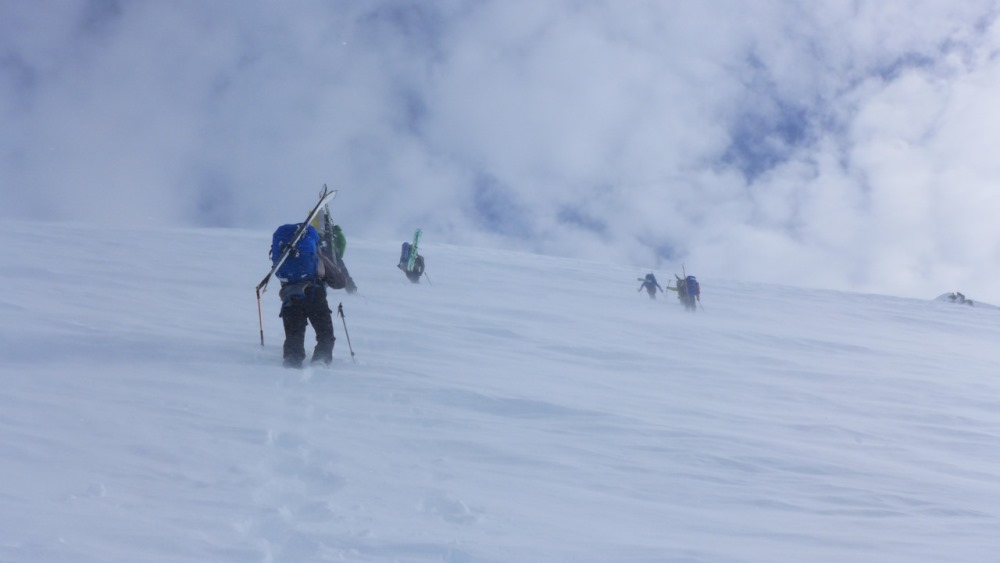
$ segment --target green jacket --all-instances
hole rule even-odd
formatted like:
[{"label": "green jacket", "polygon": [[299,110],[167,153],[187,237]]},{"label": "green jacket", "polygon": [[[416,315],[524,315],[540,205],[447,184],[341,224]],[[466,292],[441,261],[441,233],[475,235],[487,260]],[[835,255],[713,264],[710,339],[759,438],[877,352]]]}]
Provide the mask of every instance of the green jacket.
[{"label": "green jacket", "polygon": [[346,248],[346,238],[343,233],[341,227],[338,225],[334,225],[332,232],[334,250],[335,250],[339,258],[343,258]]}]

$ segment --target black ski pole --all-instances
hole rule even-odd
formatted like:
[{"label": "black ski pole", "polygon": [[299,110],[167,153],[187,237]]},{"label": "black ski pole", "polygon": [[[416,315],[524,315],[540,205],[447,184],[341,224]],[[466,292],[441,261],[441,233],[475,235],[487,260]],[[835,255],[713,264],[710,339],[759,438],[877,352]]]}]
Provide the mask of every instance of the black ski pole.
[{"label": "black ski pole", "polygon": [[430,280],[428,275],[427,275],[425,271],[422,275],[422,276],[426,278],[428,282],[428,284],[433,285]]},{"label": "black ski pole", "polygon": [[257,292],[257,299],[259,319],[260,334],[260,338],[261,346],[264,347],[264,334],[262,322],[262,316],[261,303],[260,290],[258,287]]},{"label": "black ski pole", "polygon": [[343,311],[342,302],[338,304],[338,313],[342,320],[346,336],[348,341],[350,353],[351,353],[352,362],[356,363],[355,354],[352,347],[346,323],[346,319]]}]

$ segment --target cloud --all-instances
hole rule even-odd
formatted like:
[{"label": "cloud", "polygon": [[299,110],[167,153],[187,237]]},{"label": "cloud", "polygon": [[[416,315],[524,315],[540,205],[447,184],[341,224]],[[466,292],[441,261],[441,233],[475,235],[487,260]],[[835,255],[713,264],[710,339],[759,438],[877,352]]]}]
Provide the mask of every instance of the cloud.
[{"label": "cloud", "polygon": [[1000,231],[992,217],[997,201],[995,148],[1000,123],[992,99],[999,81],[996,11],[991,2],[740,2],[674,3],[589,0],[441,2],[218,1],[169,3],[67,0],[54,4],[2,3],[0,16],[0,217],[264,228],[299,218],[323,183],[342,190],[335,206],[351,236],[396,239],[422,225],[428,241],[505,247],[670,269],[682,263],[704,275],[923,296],[956,289],[988,301],[1000,266]]}]

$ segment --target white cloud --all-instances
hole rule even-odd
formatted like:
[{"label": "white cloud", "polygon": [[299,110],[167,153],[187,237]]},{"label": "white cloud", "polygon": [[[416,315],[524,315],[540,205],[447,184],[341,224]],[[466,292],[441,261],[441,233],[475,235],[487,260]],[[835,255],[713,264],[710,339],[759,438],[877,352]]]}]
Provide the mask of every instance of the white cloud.
[{"label": "white cloud", "polygon": [[0,216],[267,227],[297,219],[324,182],[343,190],[336,204],[348,233],[372,237],[405,237],[418,225],[436,240],[580,255],[599,253],[643,266],[680,264],[715,275],[925,296],[956,288],[987,299],[1000,262],[995,219],[997,114],[992,99],[1000,81],[992,2],[688,3],[586,1],[382,2],[258,2],[64,2],[58,5],[0,4],[0,161]]}]

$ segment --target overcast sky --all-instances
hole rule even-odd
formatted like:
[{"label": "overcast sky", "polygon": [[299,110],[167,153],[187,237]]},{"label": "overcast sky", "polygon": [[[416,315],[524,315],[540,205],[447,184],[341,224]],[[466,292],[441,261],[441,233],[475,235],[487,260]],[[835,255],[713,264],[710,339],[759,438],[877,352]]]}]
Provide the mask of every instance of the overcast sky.
[{"label": "overcast sky", "polygon": [[1000,7],[996,1],[846,1],[482,0],[472,1],[80,0],[0,1],[0,218],[271,229],[301,219],[324,183],[341,190],[334,210],[349,237],[400,240],[422,226],[426,241],[519,249],[674,271],[681,262],[700,275],[930,298],[951,290],[1000,303],[1000,104]]}]

